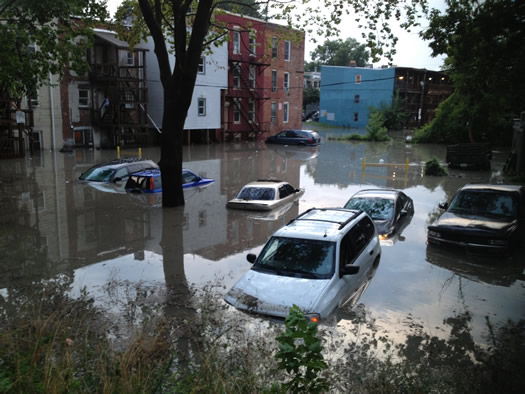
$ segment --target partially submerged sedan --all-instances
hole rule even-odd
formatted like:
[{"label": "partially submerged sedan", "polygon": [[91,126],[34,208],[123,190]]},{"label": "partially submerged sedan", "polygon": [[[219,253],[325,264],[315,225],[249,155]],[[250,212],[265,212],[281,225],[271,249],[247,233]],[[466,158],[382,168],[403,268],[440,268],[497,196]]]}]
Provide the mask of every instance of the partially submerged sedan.
[{"label": "partially submerged sedan", "polygon": [[429,244],[444,246],[456,246],[465,247],[472,251],[482,251],[509,252],[512,247],[517,245],[524,240],[525,224],[525,202],[524,187],[515,185],[498,185],[481,184],[477,185],[467,185],[458,190],[449,204],[445,202],[439,204],[440,208],[446,209],[445,213],[428,228],[427,238]]},{"label": "partially submerged sedan", "polygon": [[[162,178],[160,169],[154,169],[148,170],[141,171],[131,174],[126,184],[125,189],[130,192],[153,193],[157,193],[162,191]],[[183,189],[205,186],[216,181],[210,178],[204,178],[197,175],[191,171],[183,168],[182,175]]]},{"label": "partially submerged sedan", "polygon": [[246,259],[255,265],[229,290],[225,297],[226,302],[241,310],[279,318],[285,318],[294,304],[300,307],[308,319],[316,322],[331,315],[334,310],[350,301],[363,286],[364,281],[368,279],[370,271],[379,264],[381,248],[373,222],[365,212],[338,208],[327,208],[323,209],[310,209],[276,232],[268,241],[259,255],[249,254]]},{"label": "partially submerged sedan", "polygon": [[279,180],[271,180],[259,180],[248,184],[244,186],[234,199],[230,200],[227,204],[228,208],[242,209],[249,210],[268,211],[293,201],[297,199],[304,194],[304,189],[294,188],[289,183]]},{"label": "partially submerged sedan", "polygon": [[410,223],[414,213],[414,205],[412,199],[401,191],[390,189],[367,189],[359,191],[353,195],[344,207],[348,209],[359,209],[367,212],[374,222],[381,240],[390,239],[395,236],[400,236],[405,227]]}]

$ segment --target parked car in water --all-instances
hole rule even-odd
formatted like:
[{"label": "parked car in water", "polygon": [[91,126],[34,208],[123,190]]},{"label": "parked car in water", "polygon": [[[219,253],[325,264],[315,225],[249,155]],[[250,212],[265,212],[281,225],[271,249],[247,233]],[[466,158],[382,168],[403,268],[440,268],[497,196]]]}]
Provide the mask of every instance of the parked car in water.
[{"label": "parked car in water", "polygon": [[125,159],[117,159],[107,162],[95,165],[80,175],[79,179],[83,181],[92,182],[103,182],[108,183],[126,180],[130,174],[147,169],[155,169],[159,167],[154,161],[146,159],[130,158]]},{"label": "parked car in water", "polygon": [[270,180],[260,180],[249,183],[242,188],[235,198],[228,201],[227,206],[229,208],[264,211],[268,211],[289,203],[297,199],[304,194],[304,189],[292,187],[289,183],[279,180],[268,179]]},{"label": "parked car in water", "polygon": [[[148,170],[140,171],[130,175],[125,187],[127,191],[133,192],[154,193],[162,192],[162,181],[160,169],[154,169],[152,170]],[[202,178],[191,171],[184,168],[182,172],[183,184],[183,189],[204,186],[216,181],[210,178]]]},{"label": "parked car in water", "polygon": [[359,191],[352,196],[344,207],[348,209],[357,209],[365,211],[372,219],[375,223],[380,240],[385,240],[395,236],[399,237],[404,229],[410,223],[414,213],[414,205],[412,199],[403,192],[398,190],[388,189],[367,189]]},{"label": "parked car in water", "polygon": [[336,308],[345,304],[362,286],[362,282],[367,279],[369,271],[379,263],[381,248],[373,222],[365,212],[338,208],[314,209],[307,211],[274,233],[265,245],[259,255],[248,254],[247,259],[254,265],[229,291],[225,297],[226,302],[241,310],[279,318],[285,318],[294,304],[300,307],[308,319],[316,322],[329,316]]},{"label": "parked car in water", "polygon": [[265,142],[270,143],[292,145],[312,146],[320,144],[320,138],[319,134],[315,131],[307,130],[284,130],[279,133],[273,136],[268,137]]},{"label": "parked car in water", "polygon": [[480,184],[476,185],[466,185],[457,191],[449,204],[445,202],[439,204],[440,208],[447,210],[428,228],[427,239],[429,244],[444,246],[461,246],[473,251],[486,251],[509,252],[512,247],[517,245],[525,239],[525,204],[524,187],[515,185],[499,185]]}]

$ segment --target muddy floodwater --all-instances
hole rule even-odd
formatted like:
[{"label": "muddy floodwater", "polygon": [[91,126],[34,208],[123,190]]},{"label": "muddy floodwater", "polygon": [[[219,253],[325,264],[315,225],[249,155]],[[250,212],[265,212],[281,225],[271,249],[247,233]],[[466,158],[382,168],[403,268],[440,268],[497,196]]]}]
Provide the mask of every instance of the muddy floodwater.
[{"label": "muddy floodwater", "polygon": [[[496,326],[510,320],[516,322],[525,318],[525,256],[521,250],[506,258],[471,255],[467,252],[427,248],[426,227],[441,213],[437,203],[451,198],[457,189],[467,183],[499,183],[503,181],[502,170],[508,151],[494,149],[491,171],[450,170],[446,177],[427,177],[423,175],[423,163],[434,157],[445,160],[446,147],[441,145],[407,145],[400,134],[392,143],[342,142],[327,139],[334,130],[320,131],[323,140],[319,148],[266,145],[261,142],[245,142],[184,147],[184,167],[202,176],[215,179],[210,186],[185,191],[186,205],[182,208],[162,209],[160,195],[128,194],[116,185],[88,185],[78,181],[79,175],[93,165],[116,157],[116,151],[79,149],[71,153],[44,151],[32,157],[0,161],[0,296],[6,297],[13,288],[28,286],[34,281],[50,279],[60,275],[71,275],[73,294],[86,291],[93,295],[97,304],[103,307],[112,295],[108,290],[108,283],[127,283],[130,289],[137,285],[158,289],[165,287],[187,290],[216,284],[219,299],[250,267],[245,255],[259,252],[271,234],[299,214],[312,207],[341,207],[357,191],[364,188],[394,188],[403,190],[414,201],[415,213],[409,225],[394,239],[383,241],[380,263],[367,288],[354,307],[365,311],[390,338],[400,337],[413,323],[431,335],[446,336],[451,327],[444,320],[463,314],[470,316],[469,326],[474,339],[482,344],[487,325]],[[264,214],[226,209],[226,204],[247,182],[267,178],[279,178],[306,190],[299,201],[284,210]],[[342,332],[350,328],[354,314],[350,308],[338,311],[324,323]],[[159,161],[159,148],[143,148],[141,156]],[[164,299],[161,291],[152,293],[149,302],[162,304]],[[363,159],[368,163],[398,164],[398,166],[363,166]],[[136,155],[138,151],[122,149],[122,156]],[[230,307],[230,314],[242,314]]]}]

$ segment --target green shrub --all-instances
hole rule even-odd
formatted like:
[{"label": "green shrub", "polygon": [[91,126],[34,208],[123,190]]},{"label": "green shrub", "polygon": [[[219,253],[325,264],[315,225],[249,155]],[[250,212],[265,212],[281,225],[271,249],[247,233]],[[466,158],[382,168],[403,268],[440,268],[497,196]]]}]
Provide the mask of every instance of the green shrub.
[{"label": "green shrub", "polygon": [[434,158],[431,160],[426,162],[425,165],[425,175],[434,176],[443,176],[447,175],[447,173],[446,169],[442,166],[441,166],[436,158]]}]

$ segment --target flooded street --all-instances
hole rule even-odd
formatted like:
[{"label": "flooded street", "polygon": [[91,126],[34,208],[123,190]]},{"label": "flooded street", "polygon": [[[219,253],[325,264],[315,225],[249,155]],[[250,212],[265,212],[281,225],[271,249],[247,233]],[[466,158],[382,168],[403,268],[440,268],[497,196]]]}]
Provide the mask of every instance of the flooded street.
[{"label": "flooded street", "polygon": [[[94,296],[98,305],[110,307],[110,300],[136,296],[139,287],[152,290],[145,296],[151,306],[166,303],[165,289],[171,289],[181,295],[177,305],[184,309],[183,301],[194,290],[213,285],[221,297],[251,266],[246,260],[246,253],[258,253],[271,234],[299,214],[312,207],[341,207],[357,190],[377,187],[402,189],[415,203],[415,213],[410,223],[399,237],[382,242],[382,254],[379,266],[356,308],[363,311],[393,340],[400,339],[415,325],[431,335],[442,337],[449,335],[451,318],[466,314],[470,317],[469,327],[476,342],[485,343],[486,325],[497,326],[511,320],[516,322],[525,318],[525,260],[521,251],[508,258],[489,258],[426,247],[426,228],[440,213],[438,202],[450,199],[457,189],[467,183],[502,183],[501,171],[508,151],[493,151],[492,171],[449,170],[449,177],[423,177],[423,164],[434,157],[444,161],[446,146],[405,144],[402,137],[391,143],[343,142],[328,140],[329,131],[320,131],[323,140],[319,149],[272,146],[257,142],[184,147],[184,166],[201,176],[216,179],[215,183],[202,188],[185,190],[186,204],[183,208],[161,209],[160,195],[126,194],[117,187],[96,187],[78,182],[79,175],[94,164],[115,158],[115,151],[79,150],[69,153],[44,151],[34,157],[0,161],[1,210],[0,215],[0,296],[7,297],[13,289],[28,286],[34,281],[65,275],[71,277],[73,293],[78,294],[85,290]],[[276,177],[306,190],[305,194],[287,210],[264,214],[226,209],[226,203],[249,181]],[[342,333],[350,331],[355,314],[348,308],[337,312],[325,324]],[[160,152],[158,148],[142,149],[142,157],[159,161]],[[362,167],[364,157],[367,163],[399,163],[398,167]],[[114,292],[111,283],[125,284]],[[241,314],[230,307],[230,314]],[[123,150],[124,155],[136,152]]]}]

